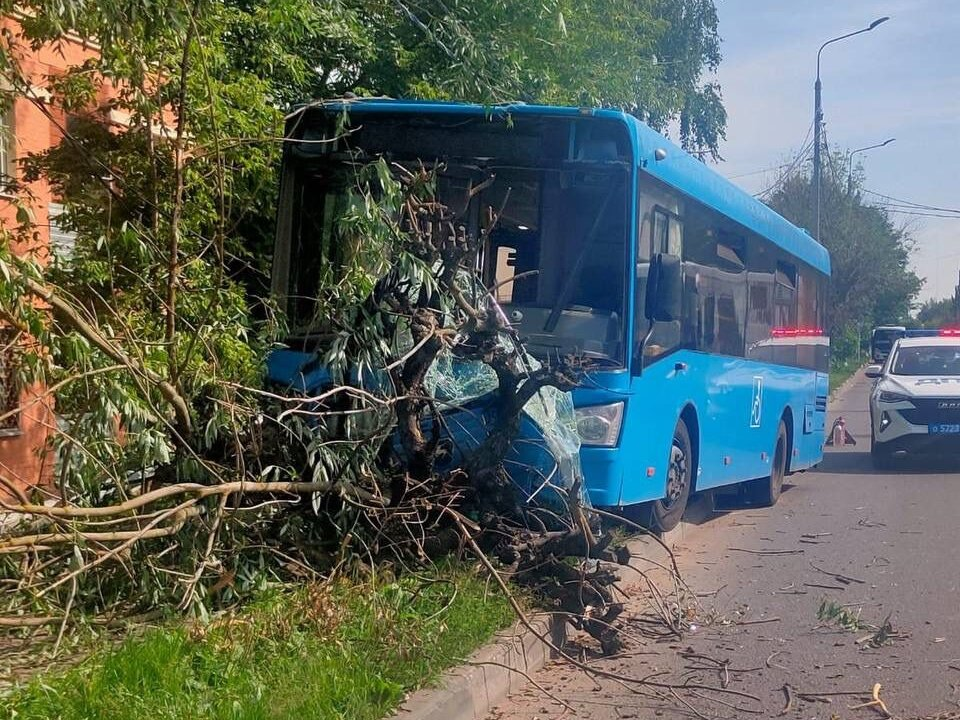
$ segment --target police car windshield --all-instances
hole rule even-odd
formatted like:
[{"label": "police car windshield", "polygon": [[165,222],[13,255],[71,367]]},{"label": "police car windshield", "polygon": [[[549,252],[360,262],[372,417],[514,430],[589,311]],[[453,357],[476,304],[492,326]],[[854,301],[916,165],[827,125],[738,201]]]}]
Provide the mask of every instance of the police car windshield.
[{"label": "police car windshield", "polygon": [[960,376],[960,346],[913,346],[899,348],[893,363],[892,374],[910,376]]}]

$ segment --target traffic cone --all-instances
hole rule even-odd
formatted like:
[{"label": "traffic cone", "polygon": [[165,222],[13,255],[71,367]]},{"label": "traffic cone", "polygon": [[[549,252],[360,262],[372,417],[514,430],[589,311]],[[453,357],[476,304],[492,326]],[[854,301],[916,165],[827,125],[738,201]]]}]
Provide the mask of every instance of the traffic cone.
[{"label": "traffic cone", "polygon": [[857,445],[854,437],[846,431],[845,422],[844,418],[840,416],[835,421],[833,425],[829,436],[825,445],[832,446]]}]

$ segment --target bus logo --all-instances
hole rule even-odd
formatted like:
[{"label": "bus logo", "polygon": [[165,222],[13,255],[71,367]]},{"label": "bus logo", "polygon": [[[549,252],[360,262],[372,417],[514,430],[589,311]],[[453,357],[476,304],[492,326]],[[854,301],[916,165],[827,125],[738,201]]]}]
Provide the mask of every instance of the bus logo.
[{"label": "bus logo", "polygon": [[762,398],[763,392],[763,380],[762,376],[754,376],[753,381],[752,401],[750,423],[750,428],[759,428],[761,424]]}]

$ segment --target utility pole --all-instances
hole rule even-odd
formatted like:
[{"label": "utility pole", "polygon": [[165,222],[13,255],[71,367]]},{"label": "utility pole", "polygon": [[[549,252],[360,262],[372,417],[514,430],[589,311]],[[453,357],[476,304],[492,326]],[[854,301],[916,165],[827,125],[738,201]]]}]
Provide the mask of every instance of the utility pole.
[{"label": "utility pole", "polygon": [[958,271],[958,283],[955,287],[954,308],[955,322],[960,326],[960,271]]},{"label": "utility pole", "polygon": [[815,85],[814,142],[813,173],[815,216],[815,239],[820,240],[821,224],[821,182],[822,178],[821,163],[822,125],[823,115],[821,99],[822,86],[820,76],[820,69],[821,53],[826,46],[844,39],[870,31],[890,18],[885,16],[872,22],[868,27],[828,40],[820,46],[817,55],[817,71]]},{"label": "utility pole", "polygon": [[821,233],[821,132],[823,112],[822,113],[821,95],[822,87],[819,70],[820,60],[820,53],[823,49],[823,45],[818,53],[817,68],[817,75],[815,83],[814,143],[813,156],[813,174],[815,213],[815,237],[819,242]]}]

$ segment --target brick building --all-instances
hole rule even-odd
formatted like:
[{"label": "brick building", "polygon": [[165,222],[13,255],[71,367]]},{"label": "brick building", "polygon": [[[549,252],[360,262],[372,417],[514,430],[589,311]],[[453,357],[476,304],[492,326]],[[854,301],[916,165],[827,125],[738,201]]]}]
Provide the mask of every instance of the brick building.
[{"label": "brick building", "polygon": [[[17,196],[11,181],[19,178],[20,170],[18,161],[29,154],[42,152],[60,143],[67,118],[65,113],[53,102],[47,89],[52,78],[94,56],[97,50],[95,45],[75,39],[31,51],[27,42],[19,41],[20,27],[15,18],[4,18],[0,23],[5,37],[3,50],[17,58],[23,76],[30,86],[31,99],[16,97],[6,105],[0,118],[0,167],[5,175],[0,188],[0,224],[9,229],[16,225],[17,204],[28,204],[38,230],[31,240],[16,244],[14,248],[17,253],[35,253],[43,260],[48,259],[51,246],[68,247],[71,237],[59,229],[57,219],[63,208],[44,181],[33,183]],[[38,388],[22,387],[17,380],[18,347],[26,340],[0,321],[0,497],[9,496],[13,491],[48,486],[53,477],[52,454],[44,452],[56,419],[53,410],[53,404]],[[109,87],[103,87],[98,103],[105,108],[109,99]],[[11,88],[10,78],[2,78],[0,83]]]}]

